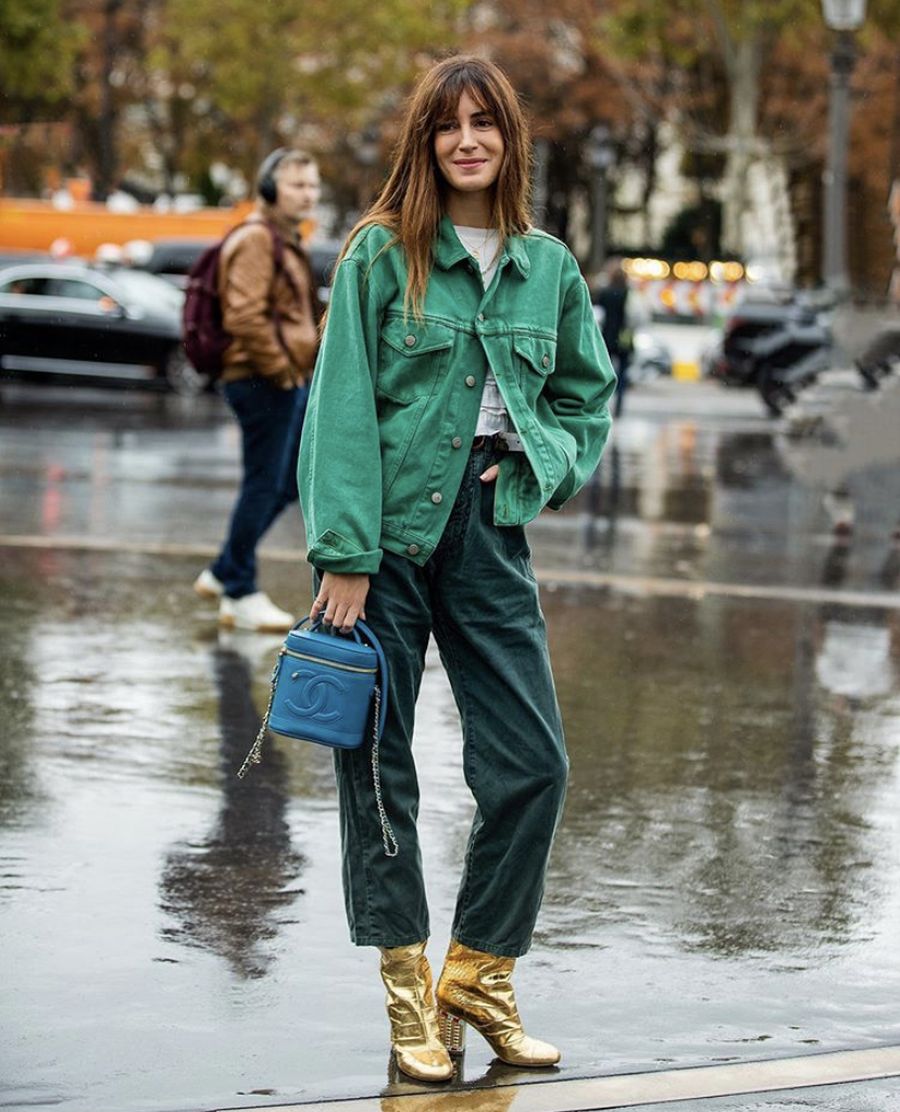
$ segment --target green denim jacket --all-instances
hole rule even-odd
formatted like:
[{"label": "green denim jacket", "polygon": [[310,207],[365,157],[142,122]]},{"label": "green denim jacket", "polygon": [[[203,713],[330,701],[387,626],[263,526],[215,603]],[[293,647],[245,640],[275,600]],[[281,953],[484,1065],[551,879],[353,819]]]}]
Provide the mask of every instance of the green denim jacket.
[{"label": "green denim jacket", "polygon": [[424,565],[438,544],[458,492],[476,427],[486,372],[491,367],[524,451],[502,457],[495,495],[494,521],[497,526],[526,524],[546,505],[558,509],[582,487],[597,465],[611,426],[607,403],[616,381],[576,260],[561,242],[540,230],[506,240],[493,281],[485,291],[477,265],[460,242],[448,217],[442,218],[421,321],[403,312],[407,272],[403,251],[380,225],[362,230],[335,272],[325,329],[313,379],[300,452],[298,482],[307,535],[309,562],[323,570],[347,573],[377,573],[384,549]]}]

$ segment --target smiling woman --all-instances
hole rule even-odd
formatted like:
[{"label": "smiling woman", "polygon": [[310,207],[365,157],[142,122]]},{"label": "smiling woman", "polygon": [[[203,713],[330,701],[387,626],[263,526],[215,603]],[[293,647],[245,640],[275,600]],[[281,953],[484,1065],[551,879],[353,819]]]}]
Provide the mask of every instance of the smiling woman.
[{"label": "smiling woman", "polygon": [[[536,1067],[556,1063],[559,1050],[524,1033],[511,982],[515,959],[528,950],[543,891],[545,870],[564,795],[568,765],[538,595],[523,527],[546,505],[559,509],[595,469],[610,427],[607,402],[615,380],[576,261],[562,243],[530,227],[528,204],[529,136],[521,106],[504,73],[482,58],[458,57],[439,63],[424,75],[411,99],[391,173],[379,197],[351,235],[338,266],[311,393],[298,475],[317,592],[310,615],[346,633],[365,617],[383,645],[391,677],[391,697],[380,749],[382,796],[375,793],[369,753],[361,749],[336,753],[346,911],[354,943],[379,947],[396,1063],[408,1075],[426,1081],[448,1080],[467,1025],[474,1027],[506,1064]],[[450,946],[435,995],[425,949],[430,927],[417,833],[418,783],[411,742],[427,643],[433,632],[462,717],[465,776],[479,806],[465,861]],[[386,813],[400,845],[395,856],[381,849]]]}]

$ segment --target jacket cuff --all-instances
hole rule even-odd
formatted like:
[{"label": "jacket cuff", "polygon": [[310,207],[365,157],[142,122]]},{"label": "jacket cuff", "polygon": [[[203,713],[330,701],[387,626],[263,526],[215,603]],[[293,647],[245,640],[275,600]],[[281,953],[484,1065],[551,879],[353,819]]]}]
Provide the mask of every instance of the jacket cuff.
[{"label": "jacket cuff", "polygon": [[548,500],[547,505],[551,510],[559,510],[574,496],[578,489],[575,471],[573,467],[566,476]]},{"label": "jacket cuff", "polygon": [[310,547],[307,553],[307,561],[320,570],[346,574],[376,574],[380,568],[383,552],[381,548],[365,551],[349,552],[351,545],[345,538],[329,530],[316,540]]}]

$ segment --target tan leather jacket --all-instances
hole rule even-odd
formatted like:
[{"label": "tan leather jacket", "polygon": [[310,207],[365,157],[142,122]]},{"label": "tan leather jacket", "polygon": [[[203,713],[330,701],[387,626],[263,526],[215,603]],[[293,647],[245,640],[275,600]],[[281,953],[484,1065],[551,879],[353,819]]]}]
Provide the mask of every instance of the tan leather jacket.
[{"label": "tan leather jacket", "polygon": [[219,286],[224,328],[234,338],[224,354],[222,379],[227,382],[258,375],[271,379],[275,385],[289,389],[308,379],[312,371],[318,347],[318,322],[321,312],[310,264],[298,241],[278,230],[284,244],[283,267],[276,273],[272,233],[262,214],[254,213],[227,240],[220,255]]}]

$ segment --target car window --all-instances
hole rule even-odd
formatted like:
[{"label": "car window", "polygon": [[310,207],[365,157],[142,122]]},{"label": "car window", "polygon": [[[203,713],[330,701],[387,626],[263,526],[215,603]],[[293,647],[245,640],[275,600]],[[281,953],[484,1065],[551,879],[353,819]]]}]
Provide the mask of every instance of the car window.
[{"label": "car window", "polygon": [[0,283],[0,295],[9,295],[16,296],[27,295],[31,296],[48,294],[48,279],[44,277],[30,276],[8,279]]},{"label": "car window", "polygon": [[91,283],[78,279],[57,277],[49,280],[51,296],[92,301],[98,301],[107,296],[103,290]]},{"label": "car window", "polygon": [[180,312],[184,299],[184,293],[163,279],[145,272],[122,269],[115,274],[115,282],[117,291],[121,290],[125,300],[145,308],[152,308],[161,304],[174,311]]}]

